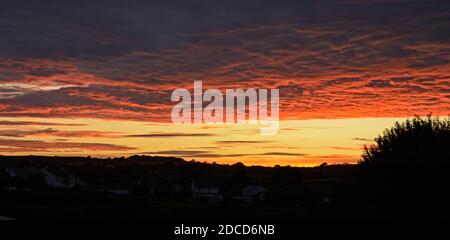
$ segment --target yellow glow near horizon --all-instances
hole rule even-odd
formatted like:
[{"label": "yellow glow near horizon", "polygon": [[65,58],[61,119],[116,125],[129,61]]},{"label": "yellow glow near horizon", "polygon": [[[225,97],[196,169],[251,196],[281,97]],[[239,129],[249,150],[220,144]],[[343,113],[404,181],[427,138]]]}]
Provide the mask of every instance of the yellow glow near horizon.
[{"label": "yellow glow near horizon", "polygon": [[105,136],[82,136],[39,134],[19,137],[1,136],[1,140],[61,142],[78,143],[98,143],[129,147],[134,148],[129,150],[112,151],[89,149],[59,148],[35,151],[12,152],[4,151],[4,146],[0,146],[0,153],[4,155],[67,155],[105,157],[127,156],[137,154],[173,156],[182,157],[188,160],[195,159],[199,161],[215,162],[226,164],[242,162],[248,165],[260,165],[271,166],[275,165],[310,166],[324,163],[353,163],[357,162],[362,152],[361,147],[367,144],[385,129],[393,126],[395,121],[402,121],[406,118],[370,118],[297,120],[281,121],[279,134],[271,136],[260,135],[259,130],[261,126],[248,124],[224,125],[174,125],[170,123],[155,123],[128,121],[89,119],[27,118],[0,118],[0,121],[21,121],[48,122],[64,124],[84,124],[80,126],[11,125],[0,126],[0,131],[33,131],[52,128],[51,129],[62,133],[67,132],[91,132],[106,133]]}]

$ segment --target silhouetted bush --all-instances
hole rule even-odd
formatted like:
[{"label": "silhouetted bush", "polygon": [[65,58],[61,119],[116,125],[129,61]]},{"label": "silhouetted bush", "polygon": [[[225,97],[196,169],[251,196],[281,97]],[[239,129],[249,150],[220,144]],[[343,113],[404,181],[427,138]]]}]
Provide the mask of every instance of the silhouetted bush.
[{"label": "silhouetted bush", "polygon": [[402,123],[396,122],[394,127],[385,130],[383,134],[375,139],[376,144],[369,146],[365,146],[360,164],[363,182],[367,195],[378,206],[380,213],[395,216],[411,217],[436,216],[440,217],[444,216],[448,217],[449,183],[448,179],[450,155],[450,119],[442,120],[429,116],[425,118],[416,117]]},{"label": "silhouetted bush", "polygon": [[383,134],[375,139],[376,145],[365,147],[362,164],[365,165],[418,165],[429,164],[436,165],[447,164],[450,159],[450,119],[442,120],[429,116],[425,119],[418,117],[411,120],[407,120],[403,123],[396,122],[394,127],[385,130]]}]

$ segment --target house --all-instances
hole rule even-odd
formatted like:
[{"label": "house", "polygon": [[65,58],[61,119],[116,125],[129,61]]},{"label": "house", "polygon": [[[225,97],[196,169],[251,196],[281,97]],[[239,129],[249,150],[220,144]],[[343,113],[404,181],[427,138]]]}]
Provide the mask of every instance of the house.
[{"label": "house", "polygon": [[16,178],[14,177],[25,179],[23,180],[27,180],[35,176],[43,176],[43,175],[39,168],[33,167],[24,167],[20,168],[16,167],[9,167],[5,169],[10,178]]},{"label": "house", "polygon": [[131,190],[126,188],[110,188],[112,189],[108,189],[108,192],[114,195],[129,195],[131,194]]},{"label": "house", "polygon": [[58,188],[66,188],[83,187],[81,188],[87,187],[87,184],[84,182],[77,176],[64,169],[56,170],[51,170],[47,168],[45,168],[41,169],[42,174],[43,173],[46,180],[48,186]]},{"label": "house", "polygon": [[260,185],[250,185],[241,190],[242,197],[243,199],[248,202],[253,201],[261,201],[266,199],[267,198],[268,190],[262,186]]},{"label": "house", "polygon": [[72,188],[77,186],[80,187],[85,187],[88,185],[82,181],[78,177],[63,169],[59,170],[51,170],[47,168],[43,168],[31,167],[28,166],[24,167],[8,167],[6,170],[10,178],[20,178],[26,181],[30,180],[31,182],[33,177],[39,177],[43,179],[46,185],[50,187],[61,188]]},{"label": "house", "polygon": [[192,181],[191,190],[192,188],[193,198],[198,199],[205,199],[210,203],[219,203],[223,201],[223,196],[218,185],[210,181],[206,181],[205,180],[201,181]]},{"label": "house", "polygon": [[105,181],[101,184],[100,191],[102,191],[112,195],[119,196],[123,196],[130,195],[133,193],[132,189],[133,183],[127,180],[122,178],[117,178],[119,179],[109,179]]}]

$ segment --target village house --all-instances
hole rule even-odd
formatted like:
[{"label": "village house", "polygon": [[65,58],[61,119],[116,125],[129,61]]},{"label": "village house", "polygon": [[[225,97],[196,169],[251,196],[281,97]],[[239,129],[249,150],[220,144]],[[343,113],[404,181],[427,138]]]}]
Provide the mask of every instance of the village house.
[{"label": "village house", "polygon": [[262,201],[266,199],[267,198],[268,190],[262,186],[260,185],[250,185],[241,190],[242,197],[243,199],[248,202],[255,201]]},{"label": "village house", "polygon": [[193,198],[198,199],[204,199],[213,204],[222,202],[223,200],[223,196],[218,185],[212,182],[203,180],[203,181],[198,180],[196,181],[192,181],[191,189],[192,189]]},{"label": "village house", "polygon": [[50,187],[59,188],[66,188],[83,187],[81,188],[87,187],[87,184],[84,182],[77,176],[64,169],[56,170],[45,168],[30,167],[26,166],[27,167],[8,167],[6,170],[10,178],[19,178],[27,181],[34,177],[39,177],[44,179],[46,185]]},{"label": "village house", "polygon": [[69,188],[80,187],[82,188],[87,187],[87,184],[84,182],[77,176],[64,169],[54,170],[46,168],[42,168],[41,171],[43,173],[46,180],[47,185],[51,187],[60,188]]}]

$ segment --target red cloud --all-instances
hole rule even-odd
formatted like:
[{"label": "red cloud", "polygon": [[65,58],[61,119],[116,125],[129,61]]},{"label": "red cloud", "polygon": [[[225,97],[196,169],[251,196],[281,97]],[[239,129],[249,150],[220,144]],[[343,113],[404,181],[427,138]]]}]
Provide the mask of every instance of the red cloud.
[{"label": "red cloud", "polygon": [[[194,80],[203,80],[204,88],[280,88],[281,118],[289,119],[372,117],[401,117],[427,114],[431,112],[435,115],[447,115],[450,111],[450,63],[449,58],[450,44],[435,34],[438,29],[449,22],[446,14],[394,19],[388,27],[372,19],[362,19],[351,21],[342,19],[322,24],[313,21],[298,25],[291,21],[268,25],[258,25],[189,34],[187,36],[199,40],[187,42],[162,51],[135,51],[117,56],[108,56],[100,61],[81,59],[69,59],[56,61],[47,59],[4,59],[0,75],[3,79],[0,89],[0,93],[15,90],[14,97],[0,98],[0,116],[73,117],[87,117],[111,119],[127,119],[143,121],[170,121],[170,92],[176,88],[191,88]],[[422,31],[410,31],[418,28]]]}]

